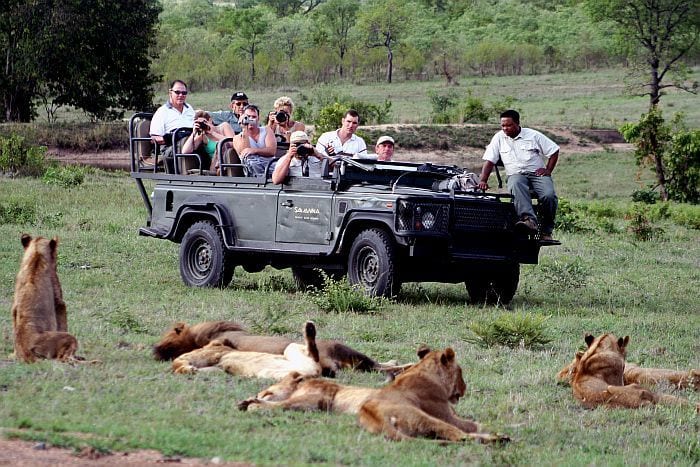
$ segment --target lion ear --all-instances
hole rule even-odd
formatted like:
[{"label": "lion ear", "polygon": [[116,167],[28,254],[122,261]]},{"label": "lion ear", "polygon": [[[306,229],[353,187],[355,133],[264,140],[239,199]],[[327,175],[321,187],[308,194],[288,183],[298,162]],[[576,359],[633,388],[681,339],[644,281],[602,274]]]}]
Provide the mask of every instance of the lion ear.
[{"label": "lion ear", "polygon": [[624,350],[628,344],[629,342],[629,336],[625,336],[624,338],[619,338],[618,341],[618,345],[620,349],[620,350]]},{"label": "lion ear", "polygon": [[27,234],[28,233],[23,233],[21,237],[21,242],[22,244],[24,249],[26,249],[29,245],[30,244],[32,239],[31,235]]},{"label": "lion ear", "polygon": [[455,354],[453,349],[449,347],[444,350],[441,356],[441,364],[446,365],[452,362],[455,358]]},{"label": "lion ear", "polygon": [[234,348],[234,343],[233,345],[232,341],[227,338],[225,338],[221,340],[221,345],[229,347]]},{"label": "lion ear", "polygon": [[431,351],[429,347],[425,345],[421,345],[417,350],[417,356],[420,358],[418,359],[422,359]]},{"label": "lion ear", "polygon": [[584,338],[584,340],[586,343],[589,348],[595,340],[595,338],[594,336],[590,334],[586,334]]},{"label": "lion ear", "polygon": [[179,335],[180,334],[184,331],[186,324],[182,322],[177,322],[179,323],[176,323],[173,329],[174,332]]}]

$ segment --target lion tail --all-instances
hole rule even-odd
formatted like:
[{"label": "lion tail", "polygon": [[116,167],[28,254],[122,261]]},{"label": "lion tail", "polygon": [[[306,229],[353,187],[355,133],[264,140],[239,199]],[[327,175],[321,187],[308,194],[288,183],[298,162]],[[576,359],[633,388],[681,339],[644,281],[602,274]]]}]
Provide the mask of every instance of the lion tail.
[{"label": "lion tail", "polygon": [[306,321],[304,328],[304,338],[306,343],[308,354],[316,363],[320,363],[320,356],[318,347],[316,341],[316,331],[315,324],[311,321]]}]

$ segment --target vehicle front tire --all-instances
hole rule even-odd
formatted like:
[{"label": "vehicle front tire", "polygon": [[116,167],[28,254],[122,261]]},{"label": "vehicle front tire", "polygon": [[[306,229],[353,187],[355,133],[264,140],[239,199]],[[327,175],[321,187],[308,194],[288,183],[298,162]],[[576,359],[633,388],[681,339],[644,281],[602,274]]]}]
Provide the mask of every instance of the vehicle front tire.
[{"label": "vehicle front tire", "polygon": [[470,302],[474,304],[509,304],[516,292],[519,281],[520,265],[515,263],[485,272],[481,275],[477,277],[471,277],[464,282],[470,298]]},{"label": "vehicle front tire", "polygon": [[376,296],[391,297],[398,293],[400,285],[396,269],[395,246],[392,238],[383,230],[374,228],[361,231],[353,242],[348,254],[348,279],[351,285],[358,285],[369,295]]},{"label": "vehicle front tire", "polygon": [[212,221],[197,221],[190,226],[181,241],[179,259],[179,264],[182,280],[186,285],[200,287],[215,287],[222,288],[227,286],[231,281],[236,266],[230,260],[230,256],[225,248],[221,234]]}]

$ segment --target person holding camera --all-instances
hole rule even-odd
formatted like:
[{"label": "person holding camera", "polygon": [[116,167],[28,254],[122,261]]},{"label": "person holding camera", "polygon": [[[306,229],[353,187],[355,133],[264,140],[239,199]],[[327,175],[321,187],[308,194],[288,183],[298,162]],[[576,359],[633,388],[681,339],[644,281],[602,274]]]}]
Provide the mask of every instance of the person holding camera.
[{"label": "person holding camera", "polygon": [[218,163],[215,159],[216,146],[219,141],[227,137],[234,137],[234,131],[228,123],[223,123],[217,126],[213,125],[213,120],[209,112],[200,109],[195,112],[193,131],[184,143],[182,147],[182,153],[190,154],[195,153],[199,154],[202,159],[202,167],[216,172]]},{"label": "person holding camera", "polygon": [[258,123],[260,111],[256,105],[250,104],[244,108],[240,123],[242,128],[242,132],[233,138],[233,146],[246,167],[249,176],[256,176],[265,175],[267,165],[271,159],[276,155],[277,143],[273,133],[268,127],[264,126],[260,127]]},{"label": "person holding camera", "polygon": [[327,154],[329,157],[342,156],[349,156],[357,158],[364,158],[367,153],[367,149],[365,141],[355,133],[359,125],[359,113],[353,109],[349,109],[344,115],[341,122],[341,126],[338,130],[326,132],[321,135],[317,141],[316,148],[318,152]]},{"label": "person holding camera", "polygon": [[292,114],[294,106],[293,101],[287,96],[282,96],[274,101],[274,110],[269,113],[267,126],[274,132],[277,142],[282,143],[288,143],[292,133],[296,131],[305,131],[305,125],[301,122],[292,120]]},{"label": "person holding camera", "polygon": [[290,136],[290,146],[288,151],[278,160],[272,175],[272,182],[275,184],[282,184],[288,175],[298,177],[303,176],[320,178],[322,174],[321,171],[321,162],[328,157],[317,151],[310,142],[307,134],[303,131],[295,131]]},{"label": "person holding camera", "polygon": [[170,83],[168,101],[159,107],[153,115],[151,121],[149,132],[152,140],[157,144],[164,147],[162,150],[162,156],[166,166],[166,170],[170,173],[174,173],[171,132],[176,129],[183,127],[192,127],[195,112],[192,106],[186,103],[188,92],[187,84],[181,80],[175,80]]}]

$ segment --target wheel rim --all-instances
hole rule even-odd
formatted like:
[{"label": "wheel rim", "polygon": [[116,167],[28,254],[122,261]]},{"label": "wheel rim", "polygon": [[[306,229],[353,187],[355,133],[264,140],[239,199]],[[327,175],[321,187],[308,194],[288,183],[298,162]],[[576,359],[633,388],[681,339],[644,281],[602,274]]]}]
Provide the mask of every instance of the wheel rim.
[{"label": "wheel rim", "polygon": [[369,289],[373,289],[376,285],[380,272],[379,257],[373,248],[368,247],[363,247],[358,254],[357,264],[358,276],[359,282],[364,285],[365,288]]},{"label": "wheel rim", "polygon": [[210,244],[203,240],[199,240],[191,246],[189,258],[190,270],[193,276],[194,276],[198,279],[203,279],[207,277],[211,269],[212,261],[212,249]]}]

